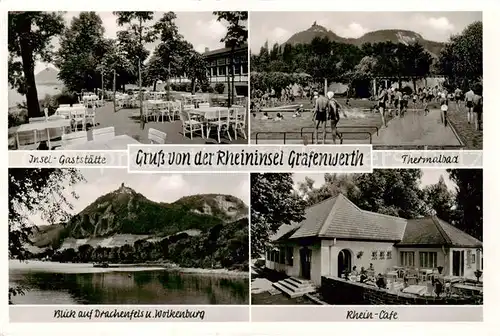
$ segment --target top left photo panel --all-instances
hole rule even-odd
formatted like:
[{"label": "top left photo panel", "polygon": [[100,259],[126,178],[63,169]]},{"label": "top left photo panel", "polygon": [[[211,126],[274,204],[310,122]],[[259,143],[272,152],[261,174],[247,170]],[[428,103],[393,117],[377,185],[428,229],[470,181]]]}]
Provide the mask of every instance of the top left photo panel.
[{"label": "top left photo panel", "polygon": [[8,12],[8,150],[126,150],[128,144],[248,144],[248,12],[83,12]]}]

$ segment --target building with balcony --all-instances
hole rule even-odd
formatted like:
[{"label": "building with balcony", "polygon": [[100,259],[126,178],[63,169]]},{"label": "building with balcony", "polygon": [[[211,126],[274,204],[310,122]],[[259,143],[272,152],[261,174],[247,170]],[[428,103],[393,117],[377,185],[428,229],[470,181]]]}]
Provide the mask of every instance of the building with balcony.
[{"label": "building with balcony", "polygon": [[[218,83],[222,83],[226,86],[224,92],[227,92],[229,80],[231,78],[230,74],[230,62],[231,48],[223,48],[210,51],[207,47],[203,54],[208,65],[208,75],[211,85],[214,86]],[[234,50],[234,84],[237,95],[248,96],[249,75],[248,74],[248,44]]]},{"label": "building with balcony", "polygon": [[[215,87],[218,83],[222,83],[224,86],[224,93],[228,93],[229,80],[231,79],[230,66],[230,62],[231,48],[224,48],[213,50],[206,48],[204,53],[202,54],[206,61],[207,65],[207,76],[212,87]],[[234,51],[234,85],[237,95],[248,96],[249,79],[248,68],[248,46],[244,45]],[[185,76],[180,77],[169,80],[172,83],[187,83],[191,81]]]}]

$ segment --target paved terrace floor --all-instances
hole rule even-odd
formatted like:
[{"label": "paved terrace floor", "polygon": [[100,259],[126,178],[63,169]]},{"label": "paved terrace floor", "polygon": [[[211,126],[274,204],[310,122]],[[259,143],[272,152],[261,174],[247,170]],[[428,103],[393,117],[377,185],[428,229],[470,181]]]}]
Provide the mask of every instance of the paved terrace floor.
[{"label": "paved terrace floor", "polygon": [[[113,126],[115,129],[115,136],[126,134],[142,143],[149,143],[148,136],[149,128],[153,128],[161,131],[167,134],[166,144],[217,144],[217,133],[215,128],[212,128],[209,139],[203,139],[199,132],[193,133],[193,139],[190,139],[189,134],[183,137],[182,130],[182,122],[179,120],[169,121],[165,118],[164,122],[160,121],[158,122],[152,121],[146,122],[144,130],[141,129],[140,120],[140,113],[138,108],[132,109],[120,109],[113,113],[113,106],[112,102],[107,102],[104,106],[96,109],[96,121],[97,125],[94,128],[89,125],[88,132],[88,139],[92,141],[92,129],[98,129]],[[247,144],[248,140],[244,138],[239,131],[236,141],[234,135],[234,130],[230,129],[230,133],[232,140],[231,142],[227,137],[226,131],[221,133],[221,144]],[[9,149],[15,149],[15,134],[17,127],[13,127],[9,129]],[[248,134],[247,127],[244,133]]]},{"label": "paved terrace floor", "polygon": [[[144,130],[141,130],[140,123],[140,113],[138,108],[134,109],[120,109],[113,113],[113,104],[108,102],[104,107],[96,109],[96,121],[98,124],[95,128],[102,128],[111,126],[115,126],[115,134],[120,135],[125,134],[130,136],[142,143],[148,143],[148,132],[150,127],[161,131],[167,133],[167,144],[217,144],[217,136],[216,129],[212,128],[209,139],[202,139],[198,132],[193,135],[192,141],[187,133],[185,138],[182,133],[182,124],[181,120],[169,121],[165,119],[164,123],[160,120],[159,122],[150,121],[145,124]],[[229,141],[225,132],[221,133],[221,143],[243,144],[247,144],[248,140],[243,137],[240,132],[236,141],[234,138],[234,130],[230,131],[232,141]]]},{"label": "paved terrace floor", "polygon": [[373,135],[373,145],[406,146],[460,146],[461,143],[452,129],[449,124],[445,127],[441,121],[440,110],[432,109],[426,117],[423,111],[419,110],[408,111],[403,118],[396,117],[388,122],[387,128],[381,128],[378,135]]}]

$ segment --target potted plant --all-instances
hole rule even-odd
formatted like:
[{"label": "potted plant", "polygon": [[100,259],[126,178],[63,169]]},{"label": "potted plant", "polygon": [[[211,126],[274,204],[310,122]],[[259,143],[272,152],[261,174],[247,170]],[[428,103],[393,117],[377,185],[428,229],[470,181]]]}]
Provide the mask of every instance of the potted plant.
[{"label": "potted plant", "polygon": [[443,267],[443,266],[438,266],[437,269],[440,275],[441,273],[442,275]]}]

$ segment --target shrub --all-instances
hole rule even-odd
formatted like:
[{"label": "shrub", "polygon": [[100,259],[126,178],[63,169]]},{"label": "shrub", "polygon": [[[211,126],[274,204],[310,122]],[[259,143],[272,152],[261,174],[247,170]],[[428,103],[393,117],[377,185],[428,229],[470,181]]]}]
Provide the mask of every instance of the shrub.
[{"label": "shrub", "polygon": [[214,88],[215,92],[217,92],[219,94],[223,94],[225,89],[225,85],[222,83],[217,83]]}]

